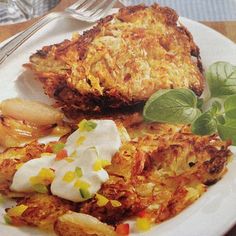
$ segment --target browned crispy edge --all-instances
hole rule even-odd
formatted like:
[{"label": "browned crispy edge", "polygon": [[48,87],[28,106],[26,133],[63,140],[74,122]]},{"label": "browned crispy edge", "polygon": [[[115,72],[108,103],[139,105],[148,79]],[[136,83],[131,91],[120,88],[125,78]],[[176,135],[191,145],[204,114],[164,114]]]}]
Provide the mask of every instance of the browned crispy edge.
[{"label": "browned crispy edge", "polygon": [[[69,116],[74,117],[83,110],[83,111],[104,112],[118,109],[123,110],[127,110],[131,109],[134,110],[143,106],[144,102],[143,100],[130,101],[122,96],[116,90],[105,90],[103,95],[86,94],[86,96],[81,95],[81,93],[70,85],[63,76],[56,75],[52,78],[43,77],[35,71],[32,64],[29,63],[24,65],[24,66],[29,68],[35,72],[44,86],[45,93],[49,96],[54,98],[61,102],[60,106]],[[47,56],[53,46],[57,46],[57,55],[64,54],[68,47],[75,44],[79,55],[79,59],[83,59],[86,55],[88,46],[100,32],[102,27],[109,23],[114,17],[114,14],[106,17],[98,21],[98,24],[91,29],[83,33],[77,41],[66,40],[62,43],[44,47],[35,54],[30,57],[30,62],[36,56],[43,58],[47,58]],[[174,10],[168,7],[161,7],[157,4],[153,4],[152,8],[163,13],[166,24],[175,26],[182,33],[188,36],[191,47],[191,56],[195,59],[200,72],[203,73],[203,67],[201,61],[199,48],[194,42],[191,34],[184,25],[177,26],[178,15]],[[147,6],[141,5],[136,5],[123,8],[120,9],[118,15],[119,20],[123,21],[132,16],[132,14],[147,8]],[[202,75],[199,79],[200,84],[190,87],[197,95],[201,95],[204,87],[204,76]],[[83,103],[85,107],[81,107]]]}]

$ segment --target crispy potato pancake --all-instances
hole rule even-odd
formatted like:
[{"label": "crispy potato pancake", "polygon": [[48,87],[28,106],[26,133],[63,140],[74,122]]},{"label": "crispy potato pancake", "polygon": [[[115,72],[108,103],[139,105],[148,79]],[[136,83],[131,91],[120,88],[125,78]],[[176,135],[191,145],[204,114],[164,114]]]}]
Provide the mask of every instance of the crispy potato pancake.
[{"label": "crispy potato pancake", "polygon": [[156,4],[150,7],[139,5],[120,9],[118,13],[106,17],[99,21],[97,25],[82,35],[55,45],[46,46],[30,57],[30,63],[24,65],[32,70],[43,84],[46,94],[58,100],[66,112],[71,113],[76,113],[76,111],[101,111],[119,108],[127,108],[135,105],[142,104],[157,90],[165,88],[177,88],[184,87],[192,89],[196,94],[201,95],[203,88],[203,83],[202,66],[200,61],[199,50],[195,43],[189,31],[183,26],[178,24],[178,16],[175,11],[167,7],[161,7]]},{"label": "crispy potato pancake", "polygon": [[[222,177],[227,170],[226,166],[229,161],[232,154],[228,148],[230,143],[221,141],[216,135],[200,137],[192,134],[188,126],[181,126],[153,123],[148,123],[142,122],[138,113],[131,116],[119,118],[116,122],[125,124],[131,139],[126,141],[112,159],[112,164],[106,168],[110,178],[102,186],[98,193],[110,200],[105,206],[98,206],[96,196],[82,203],[75,203],[61,199],[48,193],[46,194],[24,194],[18,197],[17,206],[26,206],[27,209],[21,214],[11,216],[11,210],[7,209],[8,216],[14,225],[27,225],[45,228],[53,228],[55,222],[55,228],[58,235],[63,235],[65,229],[69,229],[72,223],[71,231],[68,231],[68,235],[72,235],[77,226],[80,233],[82,231],[80,218],[69,218],[62,216],[70,211],[86,214],[96,217],[99,220],[110,225],[114,226],[125,220],[131,216],[136,216],[144,210],[148,213],[153,222],[159,223],[176,215],[200,197],[206,190],[208,185],[215,183]],[[27,159],[34,157],[38,158],[40,152],[45,152],[45,148],[32,143],[17,149],[11,148],[0,155],[0,163],[3,163],[7,161],[7,165],[0,164],[1,182],[7,184],[5,191],[3,186],[0,190],[2,194],[9,195],[9,186],[16,168],[14,164],[17,159],[17,164],[22,163]],[[116,200],[121,204],[113,205],[111,200]],[[94,233],[90,234],[90,227],[86,235],[100,235]],[[18,155],[14,157],[16,151]]]},{"label": "crispy potato pancake", "polygon": [[23,225],[36,226],[42,229],[52,230],[52,228],[58,217],[66,213],[67,211],[75,209],[75,206],[70,202],[59,198],[55,196],[44,194],[32,194],[29,196],[27,196],[22,199],[18,201],[17,206],[25,206],[28,208],[20,215],[12,215],[9,208],[6,211],[11,220],[11,224],[16,225]]}]

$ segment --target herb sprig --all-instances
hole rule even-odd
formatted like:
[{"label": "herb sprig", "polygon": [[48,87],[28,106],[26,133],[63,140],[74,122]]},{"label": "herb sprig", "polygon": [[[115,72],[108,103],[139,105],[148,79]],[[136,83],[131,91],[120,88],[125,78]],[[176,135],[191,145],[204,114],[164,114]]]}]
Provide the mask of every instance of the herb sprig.
[{"label": "herb sprig", "polygon": [[182,124],[191,124],[192,133],[199,135],[210,135],[217,132],[222,140],[232,140],[232,144],[236,146],[236,66],[226,62],[216,62],[209,67],[206,73],[206,79],[207,85],[202,98],[200,98],[189,89],[184,88],[174,89],[166,89],[160,90],[155,93],[149,98],[144,107],[143,114],[144,118],[148,121],[155,122]]}]

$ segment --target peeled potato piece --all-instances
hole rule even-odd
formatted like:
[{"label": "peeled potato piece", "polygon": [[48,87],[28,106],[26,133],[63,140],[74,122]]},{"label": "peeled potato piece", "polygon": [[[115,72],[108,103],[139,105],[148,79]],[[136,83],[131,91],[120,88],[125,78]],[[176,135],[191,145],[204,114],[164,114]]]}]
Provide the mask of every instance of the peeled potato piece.
[{"label": "peeled potato piece", "polygon": [[16,119],[21,120],[27,121],[34,124],[38,126],[49,125],[54,124],[59,122],[63,120],[63,115],[61,112],[54,108],[48,105],[36,101],[26,100],[18,98],[12,98],[14,99],[10,99],[4,100],[1,104],[1,109],[2,113],[4,116],[8,116]]},{"label": "peeled potato piece", "polygon": [[69,212],[59,217],[55,224],[54,229],[57,234],[57,235],[62,236],[116,236],[116,234],[113,227],[101,222],[96,218],[92,216],[86,214],[73,212]]}]

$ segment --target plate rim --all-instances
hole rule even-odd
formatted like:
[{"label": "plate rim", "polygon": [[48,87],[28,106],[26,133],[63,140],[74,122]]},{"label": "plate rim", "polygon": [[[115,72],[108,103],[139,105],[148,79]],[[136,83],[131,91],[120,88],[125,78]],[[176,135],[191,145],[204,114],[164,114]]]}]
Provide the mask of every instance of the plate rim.
[{"label": "plate rim", "polygon": [[[181,17],[180,15],[179,19],[181,22],[182,20],[184,24],[185,21],[189,22],[188,21],[194,24],[200,25],[200,26],[205,28],[206,30],[218,35],[218,36],[226,41],[232,45],[236,47],[235,43],[231,40],[222,34],[215,30],[201,23],[190,19],[185,17]],[[228,232],[232,226],[236,223],[236,213],[234,221],[233,219],[229,227],[226,227],[228,228],[221,231],[222,234]],[[0,43],[0,47],[4,45],[7,42],[16,36],[17,35],[13,35],[13,36],[7,39]],[[114,8],[116,9],[112,9],[117,11],[120,8]],[[31,39],[27,40],[30,41],[30,40]],[[196,200],[199,201],[199,200],[200,199]],[[175,218],[174,216],[173,220]],[[11,55],[9,58],[10,59]],[[4,62],[3,65],[5,64]],[[109,14],[111,14],[110,12]],[[1,69],[1,65],[0,67]],[[1,224],[0,226],[1,228]],[[13,54],[14,56],[14,53]]]}]

